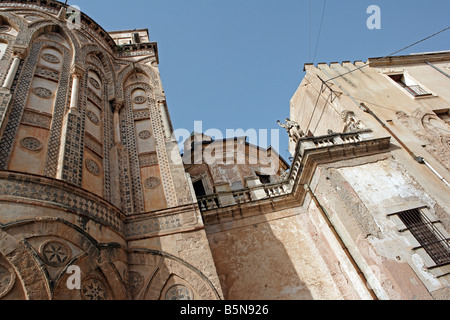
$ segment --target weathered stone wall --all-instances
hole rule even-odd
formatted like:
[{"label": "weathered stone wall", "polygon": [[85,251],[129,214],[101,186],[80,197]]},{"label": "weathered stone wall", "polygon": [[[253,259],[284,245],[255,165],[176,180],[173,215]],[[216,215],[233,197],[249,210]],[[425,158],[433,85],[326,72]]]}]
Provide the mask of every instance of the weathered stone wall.
[{"label": "weathered stone wall", "polygon": [[404,227],[396,216],[389,216],[389,213],[398,212],[408,209],[419,208],[427,215],[444,234],[448,234],[445,228],[447,217],[439,203],[424,190],[395,158],[389,155],[374,156],[367,162],[354,160],[321,167],[321,179],[315,192],[330,216],[332,222],[367,278],[370,285],[380,299],[397,299],[404,300],[441,298],[448,295],[448,267],[432,268],[435,264],[423,249],[412,249],[420,246],[409,231],[403,232]]},{"label": "weathered stone wall", "polygon": [[[148,33],[142,30],[141,37],[143,43],[118,46],[106,32],[86,15],[81,14],[81,24],[72,29],[67,24],[64,5],[60,2],[35,1],[31,4],[18,1],[3,1],[0,5],[0,222],[0,299],[85,299],[89,300],[112,299],[219,299],[223,297],[204,231],[201,216],[193,201],[190,185],[179,154],[172,151],[178,146],[171,138],[172,128],[159,73],[156,44],[149,41]],[[73,266],[81,268],[81,289],[70,290],[67,285],[68,269]],[[131,35],[133,31],[125,31],[115,36]]]},{"label": "weathered stone wall", "polygon": [[319,214],[309,198],[304,206],[260,215],[251,218],[237,219],[233,221],[216,225],[208,225],[206,229],[212,252],[224,293],[226,299],[248,299],[313,300],[370,299],[366,289],[351,266],[346,260],[342,251],[326,229],[322,229],[324,222],[320,220]]}]

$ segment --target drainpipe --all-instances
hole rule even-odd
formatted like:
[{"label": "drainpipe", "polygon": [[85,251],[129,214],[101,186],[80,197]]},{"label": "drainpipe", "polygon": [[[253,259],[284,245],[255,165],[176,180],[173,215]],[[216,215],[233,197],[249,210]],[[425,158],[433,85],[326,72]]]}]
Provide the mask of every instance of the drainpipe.
[{"label": "drainpipe", "polygon": [[445,72],[439,68],[432,64],[427,61],[424,62],[442,74],[448,78],[450,78],[450,75]]},{"label": "drainpipe", "polygon": [[305,184],[304,187],[306,191],[310,194],[313,200],[327,224],[330,229],[349,260],[371,296],[375,300],[379,300],[372,288],[371,289],[369,285],[367,279],[350,252],[340,236],[331,221],[325,209],[320,203],[308,184]]}]

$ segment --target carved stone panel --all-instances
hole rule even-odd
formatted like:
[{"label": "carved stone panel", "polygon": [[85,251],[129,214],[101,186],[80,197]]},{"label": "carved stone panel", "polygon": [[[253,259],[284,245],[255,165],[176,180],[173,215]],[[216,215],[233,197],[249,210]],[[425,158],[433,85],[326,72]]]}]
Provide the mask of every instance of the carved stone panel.
[{"label": "carved stone panel", "polygon": [[100,280],[94,277],[90,277],[83,281],[81,291],[82,298],[85,300],[106,300],[108,299],[108,295],[105,284]]},{"label": "carved stone panel", "polygon": [[193,294],[191,290],[187,287],[183,285],[175,285],[173,286],[167,290],[165,297],[166,300],[193,300]]},{"label": "carved stone panel", "polygon": [[22,147],[30,151],[34,151],[36,152],[40,151],[43,147],[42,143],[37,139],[33,137],[26,137],[21,140],[20,143]]},{"label": "carved stone panel", "polygon": [[144,186],[148,189],[153,189],[157,188],[160,184],[161,182],[159,178],[155,177],[149,177],[151,178],[147,178],[144,182]]},{"label": "carved stone panel", "polygon": [[0,263],[0,299],[7,295],[10,291],[14,285],[16,277],[15,274],[14,270],[7,265],[1,262]]},{"label": "carved stone panel", "polygon": [[58,241],[49,241],[42,246],[41,251],[42,256],[45,263],[50,266],[54,267],[58,267],[63,265],[67,262],[70,257],[70,249],[64,244]]}]

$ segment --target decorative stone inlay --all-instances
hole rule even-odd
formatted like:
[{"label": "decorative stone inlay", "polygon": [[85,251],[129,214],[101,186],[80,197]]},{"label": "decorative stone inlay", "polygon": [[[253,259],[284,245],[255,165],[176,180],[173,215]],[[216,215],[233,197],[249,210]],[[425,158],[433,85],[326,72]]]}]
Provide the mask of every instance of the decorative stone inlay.
[{"label": "decorative stone inlay", "polygon": [[49,89],[41,87],[37,87],[32,89],[33,93],[37,96],[44,99],[50,99],[53,95],[52,91],[49,90]]},{"label": "decorative stone inlay", "polygon": [[132,296],[134,296],[139,293],[142,289],[144,285],[144,277],[139,273],[134,271],[130,271],[128,274],[127,285],[130,292]]},{"label": "decorative stone inlay", "polygon": [[148,99],[144,96],[138,96],[134,98],[134,102],[137,104],[142,104],[146,102],[147,100]]},{"label": "decorative stone inlay", "polygon": [[12,268],[8,267],[8,266],[0,262],[0,299],[7,295],[14,285],[15,281],[15,273]]},{"label": "decorative stone inlay", "polygon": [[46,61],[53,64],[59,64],[61,62],[59,58],[56,56],[52,54],[46,54],[42,55],[42,58]]},{"label": "decorative stone inlay", "polygon": [[148,140],[152,135],[150,131],[146,130],[143,131],[139,133],[139,138],[143,140]]},{"label": "decorative stone inlay", "polygon": [[94,160],[90,159],[86,159],[85,164],[86,167],[89,172],[94,175],[100,175],[100,166]]},{"label": "decorative stone inlay", "polygon": [[96,89],[99,90],[100,88],[100,83],[95,79],[91,77],[90,79],[89,77],[89,81],[92,86]]},{"label": "decorative stone inlay", "polygon": [[56,241],[50,241],[43,245],[41,251],[43,258],[44,262],[50,266],[57,267],[61,266],[69,259],[70,255],[70,249],[64,244],[60,242]]},{"label": "decorative stone inlay", "polygon": [[82,285],[81,292],[82,298],[85,300],[107,300],[108,296],[107,292],[106,287],[101,280],[100,280],[96,278],[92,277],[85,280]]},{"label": "decorative stone inlay", "polygon": [[25,19],[29,21],[35,21],[41,19],[42,19],[42,17],[34,15],[27,15],[23,17],[25,18]]},{"label": "decorative stone inlay", "polygon": [[144,182],[144,186],[148,189],[153,189],[157,188],[160,184],[160,179],[156,177],[148,177]]},{"label": "decorative stone inlay", "polygon": [[48,33],[44,35],[46,36],[45,37],[50,40],[57,42],[61,42],[64,41],[62,37],[57,34],[53,33]]},{"label": "decorative stone inlay", "polygon": [[174,285],[166,292],[165,299],[168,300],[193,300],[193,294],[191,290],[185,286],[183,285]]},{"label": "decorative stone inlay", "polygon": [[35,110],[25,110],[22,119],[22,123],[30,125],[36,126],[50,130],[51,125],[51,121],[52,119],[50,115],[45,114],[36,112]]},{"label": "decorative stone inlay", "polygon": [[5,33],[11,31],[11,28],[7,26],[0,26],[0,32]]},{"label": "decorative stone inlay", "polygon": [[40,151],[43,147],[42,143],[36,138],[32,137],[26,137],[21,140],[20,143],[22,147],[30,151]]},{"label": "decorative stone inlay", "polygon": [[86,115],[91,122],[96,125],[99,125],[100,123],[100,121],[97,115],[92,111],[88,110],[86,113]]},{"label": "decorative stone inlay", "polygon": [[141,154],[143,155],[139,155],[139,161],[140,167],[150,166],[158,164],[158,158],[156,154]]}]

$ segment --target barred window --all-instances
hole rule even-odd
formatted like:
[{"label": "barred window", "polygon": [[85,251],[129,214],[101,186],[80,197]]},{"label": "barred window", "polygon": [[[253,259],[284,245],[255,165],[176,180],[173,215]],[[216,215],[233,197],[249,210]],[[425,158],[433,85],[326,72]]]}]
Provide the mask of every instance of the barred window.
[{"label": "barred window", "polygon": [[442,233],[438,230],[433,222],[424,214],[418,209],[412,209],[414,210],[409,210],[398,213],[398,216],[422,247],[437,265],[440,266],[450,264],[450,250],[449,239],[446,239]]}]

